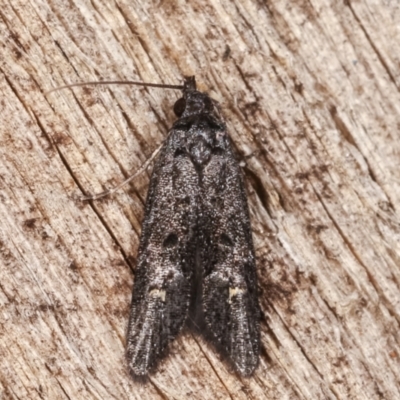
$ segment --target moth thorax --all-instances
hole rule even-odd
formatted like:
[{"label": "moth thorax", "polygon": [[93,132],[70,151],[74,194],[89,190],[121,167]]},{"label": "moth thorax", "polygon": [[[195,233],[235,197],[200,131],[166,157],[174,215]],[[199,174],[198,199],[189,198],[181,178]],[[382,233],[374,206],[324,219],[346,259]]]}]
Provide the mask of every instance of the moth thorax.
[{"label": "moth thorax", "polygon": [[205,139],[203,136],[198,136],[193,139],[189,149],[190,156],[194,164],[198,166],[205,166],[209,162],[212,155],[212,149],[209,143]]}]

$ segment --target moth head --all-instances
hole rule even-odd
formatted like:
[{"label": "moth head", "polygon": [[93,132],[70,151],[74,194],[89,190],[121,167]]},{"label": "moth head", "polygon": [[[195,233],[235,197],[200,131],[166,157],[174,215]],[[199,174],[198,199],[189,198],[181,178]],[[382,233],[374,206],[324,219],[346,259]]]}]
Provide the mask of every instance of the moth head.
[{"label": "moth head", "polygon": [[174,106],[174,111],[177,117],[187,117],[192,115],[209,114],[214,113],[216,108],[213,101],[207,94],[197,91],[186,93],[184,93],[184,97],[177,100]]},{"label": "moth head", "polygon": [[186,106],[186,100],[182,97],[176,101],[173,108],[175,115],[179,118],[180,118],[185,110]]}]

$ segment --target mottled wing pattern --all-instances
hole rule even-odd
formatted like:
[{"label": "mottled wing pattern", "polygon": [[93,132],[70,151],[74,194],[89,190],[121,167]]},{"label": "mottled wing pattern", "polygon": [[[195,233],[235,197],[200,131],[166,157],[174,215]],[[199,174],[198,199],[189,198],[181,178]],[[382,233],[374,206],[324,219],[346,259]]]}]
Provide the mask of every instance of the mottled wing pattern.
[{"label": "mottled wing pattern", "polygon": [[187,318],[195,257],[194,229],[196,222],[198,201],[195,197],[197,192],[198,176],[190,159],[182,156],[180,149],[184,134],[178,130],[172,130],[162,149],[153,171],[146,206],[137,266],[136,270],[129,325],[128,327],[127,360],[130,371],[134,376],[146,375],[155,364],[168,344],[179,332]]},{"label": "mottled wing pattern", "polygon": [[189,315],[194,327],[205,325],[216,344],[224,350],[242,375],[250,375],[258,364],[259,348],[259,320],[260,312],[257,297],[257,285],[254,253],[246,195],[239,165],[233,153],[229,137],[217,104],[207,94],[197,91],[194,77],[185,78],[182,98],[175,103],[174,110],[179,118],[175,123],[156,163],[152,177],[146,206],[133,293],[131,313],[128,331],[127,358],[131,373],[135,376],[146,375],[159,359],[169,342],[175,338]]},{"label": "mottled wing pattern", "polygon": [[201,204],[203,217],[200,225],[204,242],[202,255],[203,273],[203,309],[206,326],[216,341],[228,354],[239,372],[243,375],[250,375],[257,365],[259,352],[259,308],[257,296],[257,285],[255,261],[247,201],[240,168],[231,147],[230,140],[226,132],[222,131],[216,134],[217,138],[213,157],[203,170]]}]

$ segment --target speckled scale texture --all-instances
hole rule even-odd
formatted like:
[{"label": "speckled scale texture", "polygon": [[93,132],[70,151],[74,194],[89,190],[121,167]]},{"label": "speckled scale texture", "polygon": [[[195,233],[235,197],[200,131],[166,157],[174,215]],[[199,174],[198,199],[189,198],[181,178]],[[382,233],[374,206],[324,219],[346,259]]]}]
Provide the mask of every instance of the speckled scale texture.
[{"label": "speckled scale texture", "polygon": [[186,322],[201,329],[222,352],[241,375],[250,375],[257,365],[259,354],[259,312],[255,260],[247,201],[241,170],[232,148],[224,120],[220,115],[218,104],[207,95],[196,90],[194,77],[185,78],[182,98],[176,102],[174,109],[179,118],[174,124],[155,164],[150,184],[146,205],[134,285],[127,341],[127,359],[130,372],[134,377],[146,375],[155,368],[170,342],[176,337]]}]

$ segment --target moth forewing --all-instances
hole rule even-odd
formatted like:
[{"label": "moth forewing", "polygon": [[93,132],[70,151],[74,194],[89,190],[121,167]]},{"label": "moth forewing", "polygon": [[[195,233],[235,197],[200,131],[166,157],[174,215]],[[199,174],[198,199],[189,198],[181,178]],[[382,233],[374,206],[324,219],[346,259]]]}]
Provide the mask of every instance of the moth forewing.
[{"label": "moth forewing", "polygon": [[[189,187],[197,181],[196,172],[191,164],[174,156],[177,132],[171,132],[154,167],[147,199],[135,278],[127,340],[127,358],[129,369],[133,375],[146,375],[158,360],[168,344],[179,332],[185,322],[189,306],[192,269],[191,265],[195,262],[194,257],[193,231],[189,228],[195,224],[196,216],[195,201]],[[184,181],[175,171],[186,170]]]},{"label": "moth forewing", "polygon": [[206,325],[217,343],[226,351],[238,370],[243,375],[250,375],[258,364],[259,344],[259,311],[257,295],[257,286],[255,270],[255,260],[246,195],[239,165],[232,151],[229,136],[225,134],[219,134],[219,148],[222,149],[204,169],[203,189],[204,193],[203,200],[204,220],[201,226],[207,242],[211,242],[211,247],[202,259],[204,273],[203,294],[203,306]]}]

